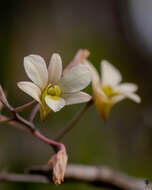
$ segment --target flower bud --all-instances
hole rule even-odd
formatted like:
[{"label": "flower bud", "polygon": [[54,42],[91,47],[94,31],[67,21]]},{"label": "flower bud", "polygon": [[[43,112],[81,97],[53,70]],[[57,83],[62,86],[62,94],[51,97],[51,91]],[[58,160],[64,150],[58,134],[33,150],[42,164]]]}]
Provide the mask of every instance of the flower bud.
[{"label": "flower bud", "polygon": [[64,181],[64,176],[67,164],[68,157],[66,151],[64,150],[60,150],[59,152],[52,156],[51,160],[49,160],[48,165],[53,168],[53,180],[56,185],[62,184],[60,183]]}]

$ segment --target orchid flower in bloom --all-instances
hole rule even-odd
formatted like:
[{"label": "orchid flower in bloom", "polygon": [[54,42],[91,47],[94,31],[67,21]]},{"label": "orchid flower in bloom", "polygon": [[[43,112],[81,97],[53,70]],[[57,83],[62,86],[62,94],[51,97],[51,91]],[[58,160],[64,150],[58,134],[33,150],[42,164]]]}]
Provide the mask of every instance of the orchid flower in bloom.
[{"label": "orchid flower in bloom", "polygon": [[90,62],[86,60],[84,63],[90,70],[91,71],[93,76],[92,79],[92,84],[94,96],[94,99],[97,109],[104,120],[107,120],[108,118],[111,107],[122,100],[126,98],[128,98],[132,100],[137,103],[140,103],[141,100],[139,96],[135,93],[138,88],[136,84],[130,83],[119,83],[122,81],[122,77],[119,71],[111,64],[108,61],[104,60],[101,63],[101,79],[96,69]]},{"label": "orchid flower in bloom", "polygon": [[53,54],[50,60],[49,64],[48,69],[44,60],[41,56],[37,55],[30,55],[24,58],[24,65],[25,71],[28,76],[32,81],[32,82],[23,81],[18,83],[18,87],[26,93],[32,97],[38,102],[40,103],[40,112],[43,120],[48,115],[51,110],[56,112],[62,109],[66,105],[81,103],[89,101],[92,97],[86,93],[79,91],[86,87],[91,81],[91,73],[86,66],[82,65],[78,65],[72,68],[62,77],[62,62],[61,58],[59,54]]}]

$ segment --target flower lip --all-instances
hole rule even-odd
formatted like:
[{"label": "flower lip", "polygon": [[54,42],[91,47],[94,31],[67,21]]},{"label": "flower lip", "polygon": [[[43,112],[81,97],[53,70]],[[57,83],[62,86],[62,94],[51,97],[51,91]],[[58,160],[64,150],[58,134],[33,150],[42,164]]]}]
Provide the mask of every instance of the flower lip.
[{"label": "flower lip", "polygon": [[65,104],[64,100],[61,97],[61,91],[59,86],[57,85],[53,85],[49,84],[43,91],[41,97],[42,106],[47,109],[49,109],[46,107],[48,107],[54,111],[55,112],[60,110]]},{"label": "flower lip", "polygon": [[101,89],[104,93],[109,99],[120,94],[120,93],[117,92],[113,90],[113,89],[110,85],[106,85],[106,86],[101,87]]},{"label": "flower lip", "polygon": [[59,86],[58,85],[54,85],[54,86],[49,87],[48,91],[47,91],[49,95],[54,96],[60,96],[61,95],[61,91]]}]

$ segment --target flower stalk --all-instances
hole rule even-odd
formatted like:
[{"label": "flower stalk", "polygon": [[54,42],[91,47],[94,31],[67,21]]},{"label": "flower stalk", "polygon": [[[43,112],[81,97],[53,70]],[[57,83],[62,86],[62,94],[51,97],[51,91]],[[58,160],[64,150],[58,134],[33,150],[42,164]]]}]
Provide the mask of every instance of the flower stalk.
[{"label": "flower stalk", "polygon": [[36,104],[37,103],[34,99],[33,101],[27,103],[21,106],[19,106],[15,108],[14,109],[15,112],[19,112],[23,111],[28,108]]},{"label": "flower stalk", "polygon": [[90,107],[93,103],[93,99],[91,100],[84,105],[84,106],[74,117],[67,125],[63,130],[59,132],[59,133],[54,139],[58,141],[62,139],[67,133],[73,129],[73,128],[82,117]]},{"label": "flower stalk", "polygon": [[[63,144],[51,139],[46,137],[35,127],[33,123],[25,119],[19,115],[13,107],[9,104],[7,100],[4,92],[1,86],[0,88],[0,99],[2,103],[6,106],[8,110],[10,110],[13,115],[13,117],[14,118],[10,119],[4,116],[0,115],[0,118],[1,122],[6,122],[16,127],[16,128],[24,131],[27,132],[36,138],[40,140],[49,145],[51,145],[56,153],[51,159],[49,162],[49,166],[50,164],[53,168],[53,179],[55,184],[57,185],[61,183],[64,179],[65,169],[66,171],[67,160],[68,158],[66,153],[66,149],[64,145]],[[33,114],[33,118],[35,114],[35,112],[34,111]],[[19,106],[22,107],[29,107],[27,106]],[[26,105],[31,105],[31,103],[30,103]]]}]

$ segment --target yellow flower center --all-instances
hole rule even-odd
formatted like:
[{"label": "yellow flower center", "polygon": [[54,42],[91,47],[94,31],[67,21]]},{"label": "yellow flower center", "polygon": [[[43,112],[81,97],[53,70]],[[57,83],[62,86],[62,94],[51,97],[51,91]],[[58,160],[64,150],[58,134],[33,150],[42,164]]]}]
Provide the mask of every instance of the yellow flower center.
[{"label": "yellow flower center", "polygon": [[54,86],[49,87],[47,91],[48,95],[55,96],[60,96],[61,95],[61,91],[59,86],[58,85],[54,85]]},{"label": "yellow flower center", "polygon": [[109,99],[113,97],[114,96],[118,95],[118,93],[113,90],[113,88],[109,85],[105,86],[104,86],[101,88],[105,94]]},{"label": "yellow flower center", "polygon": [[60,87],[58,85],[54,85],[50,84],[43,90],[41,97],[41,103],[42,103],[40,108],[41,118],[44,119],[45,119],[48,114],[49,114],[51,110],[48,106],[45,101],[45,97],[47,96],[51,99],[56,100],[60,100],[61,92]]},{"label": "yellow flower center", "polygon": [[45,104],[45,100],[44,100],[46,96],[48,96],[53,99],[56,100],[60,99],[61,91],[59,86],[57,85],[52,85],[50,84],[43,90],[41,98],[42,104]]}]

